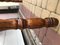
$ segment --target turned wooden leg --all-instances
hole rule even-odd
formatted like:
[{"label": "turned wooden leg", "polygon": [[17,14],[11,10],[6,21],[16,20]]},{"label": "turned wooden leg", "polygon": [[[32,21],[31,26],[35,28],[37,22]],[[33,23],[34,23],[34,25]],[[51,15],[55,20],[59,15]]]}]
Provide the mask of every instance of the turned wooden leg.
[{"label": "turned wooden leg", "polygon": [[55,18],[51,17],[52,18],[47,18],[43,19],[39,18],[35,18],[25,19],[20,19],[20,23],[18,20],[18,27],[19,27],[22,28],[20,27],[25,28],[31,28],[31,29],[44,27],[56,27],[58,25],[59,21]]},{"label": "turned wooden leg", "polygon": [[19,20],[15,19],[4,19],[6,20],[0,19],[0,30],[11,29],[19,29],[17,28],[21,29],[22,28],[23,29],[28,28],[32,29],[44,27],[56,27],[57,26],[59,22],[56,18],[51,17],[49,18],[44,18],[46,19],[39,18],[35,18],[23,19],[17,19]]}]

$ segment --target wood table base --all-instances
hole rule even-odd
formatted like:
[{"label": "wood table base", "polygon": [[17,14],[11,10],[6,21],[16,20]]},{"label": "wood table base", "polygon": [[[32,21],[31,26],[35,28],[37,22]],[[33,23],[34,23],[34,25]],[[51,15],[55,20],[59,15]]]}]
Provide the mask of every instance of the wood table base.
[{"label": "wood table base", "polygon": [[23,29],[28,28],[32,29],[44,27],[56,27],[57,26],[59,22],[58,19],[52,17],[50,18],[44,18],[46,19],[39,18],[35,18],[23,19],[0,19],[0,30],[11,29],[21,29],[22,28]]}]

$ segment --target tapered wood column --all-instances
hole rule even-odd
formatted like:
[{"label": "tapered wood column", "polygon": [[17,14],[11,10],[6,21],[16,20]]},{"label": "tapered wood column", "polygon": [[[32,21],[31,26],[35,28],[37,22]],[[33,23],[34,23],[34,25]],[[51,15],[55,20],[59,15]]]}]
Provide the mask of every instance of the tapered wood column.
[{"label": "tapered wood column", "polygon": [[32,29],[44,27],[56,27],[58,25],[59,21],[55,18],[51,17],[52,18],[44,18],[46,19],[39,18],[35,18],[23,19],[17,19],[19,20],[15,19],[4,19],[6,20],[0,19],[0,30],[11,29],[19,29],[17,28],[21,29],[22,28],[23,29],[28,28]]}]

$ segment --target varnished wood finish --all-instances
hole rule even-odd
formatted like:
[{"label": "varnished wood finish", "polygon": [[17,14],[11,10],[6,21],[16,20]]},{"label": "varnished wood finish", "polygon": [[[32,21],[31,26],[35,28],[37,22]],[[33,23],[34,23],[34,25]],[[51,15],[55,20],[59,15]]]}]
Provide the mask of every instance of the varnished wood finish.
[{"label": "varnished wood finish", "polygon": [[52,17],[50,18],[45,18],[45,27],[53,27],[57,26],[59,22],[56,18]]},{"label": "varnished wood finish", "polygon": [[0,19],[0,30],[11,29],[17,29],[17,27],[18,21],[15,19],[10,19],[4,20]]},{"label": "varnished wood finish", "polygon": [[22,2],[22,0],[0,0],[1,2],[5,1],[6,2]]},{"label": "varnished wood finish", "polygon": [[27,28],[39,28],[44,27],[45,23],[45,20],[40,18],[30,18],[32,19],[27,19]]},{"label": "varnished wood finish", "polygon": [[54,27],[58,25],[59,21],[55,18],[47,18],[43,19],[39,18],[32,18],[28,19],[17,19],[19,20],[13,19],[4,19],[6,20],[0,19],[0,30],[9,29],[17,29],[20,28],[18,29],[24,28],[22,29],[28,28],[32,29],[44,27]]}]

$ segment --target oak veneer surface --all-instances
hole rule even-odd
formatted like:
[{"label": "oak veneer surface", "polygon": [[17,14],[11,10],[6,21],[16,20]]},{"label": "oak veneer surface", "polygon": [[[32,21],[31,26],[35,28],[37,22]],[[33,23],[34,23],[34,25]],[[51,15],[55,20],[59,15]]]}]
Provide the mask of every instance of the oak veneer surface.
[{"label": "oak veneer surface", "polygon": [[[24,43],[22,35],[21,30],[17,29],[18,30],[14,29],[10,29],[12,30],[0,31],[0,45],[24,45]],[[16,13],[9,13],[11,14],[8,13],[6,14],[0,14],[0,19],[5,19],[14,18],[18,18],[18,14]]]}]

